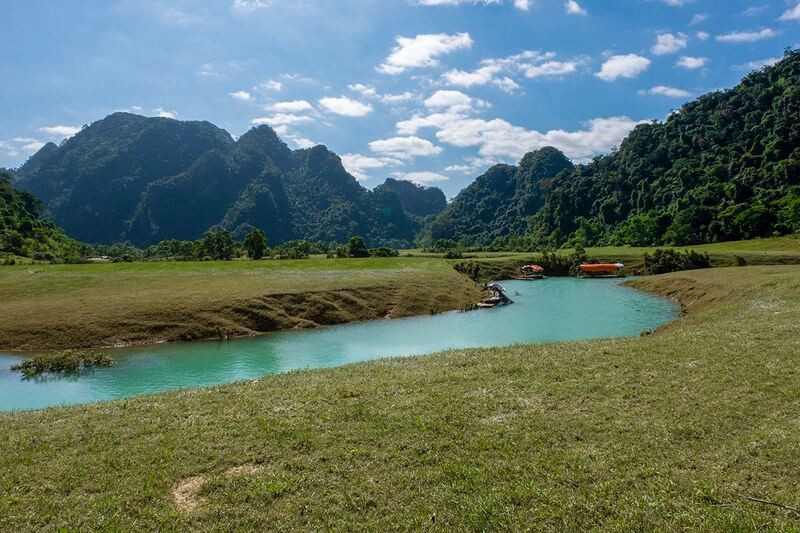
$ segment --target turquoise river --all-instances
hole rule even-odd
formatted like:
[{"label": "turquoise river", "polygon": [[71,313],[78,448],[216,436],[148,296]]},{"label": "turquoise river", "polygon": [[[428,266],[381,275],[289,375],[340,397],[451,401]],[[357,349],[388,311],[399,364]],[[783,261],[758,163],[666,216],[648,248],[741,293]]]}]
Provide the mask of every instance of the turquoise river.
[{"label": "turquoise river", "polygon": [[618,280],[585,280],[569,278],[553,278],[534,282],[514,281],[502,282],[515,303],[508,306],[465,313],[455,312],[405,319],[376,321],[310,330],[279,332],[257,337],[227,341],[174,343],[113,350],[108,353],[118,361],[114,367],[97,369],[63,377],[47,376],[27,381],[9,368],[23,358],[5,354],[0,357],[0,411],[4,411],[103,401],[183,388],[229,383],[297,369],[330,367],[385,357],[420,355],[455,348],[500,346],[522,343],[537,343],[640,335],[675,318],[680,310],[676,303],[622,286]]}]

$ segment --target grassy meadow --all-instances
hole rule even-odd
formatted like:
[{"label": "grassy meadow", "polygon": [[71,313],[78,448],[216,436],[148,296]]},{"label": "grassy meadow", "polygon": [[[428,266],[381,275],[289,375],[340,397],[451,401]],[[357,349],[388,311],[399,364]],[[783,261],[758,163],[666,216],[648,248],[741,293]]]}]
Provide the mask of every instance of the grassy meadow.
[{"label": "grassy meadow", "polygon": [[157,262],[69,265],[27,265],[0,268],[0,350],[25,350],[91,347],[185,339],[213,338],[221,335],[238,336],[273,330],[341,323],[387,317],[400,317],[462,308],[477,301],[480,295],[478,287],[458,273],[444,261],[427,258],[387,258],[341,259],[312,258],[292,261]]},{"label": "grassy meadow", "polygon": [[382,360],[332,369],[295,372],[250,382],[136,398],[102,404],[0,415],[0,528],[10,530],[49,529],[211,529],[542,530],[797,530],[799,522],[800,425],[796,416],[800,400],[800,266],[761,266],[684,272],[635,280],[635,286],[682,300],[687,314],[657,334],[638,338],[453,351],[433,356]]}]

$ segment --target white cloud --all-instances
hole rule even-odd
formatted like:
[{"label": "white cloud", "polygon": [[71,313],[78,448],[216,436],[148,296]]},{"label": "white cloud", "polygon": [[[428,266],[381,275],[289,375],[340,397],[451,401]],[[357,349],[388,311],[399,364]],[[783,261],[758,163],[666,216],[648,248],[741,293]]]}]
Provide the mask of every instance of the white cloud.
[{"label": "white cloud", "polygon": [[375,157],[365,156],[361,154],[348,153],[340,156],[342,163],[346,170],[358,180],[363,181],[370,178],[366,171],[402,164],[402,161],[389,157]]},{"label": "white cloud", "polygon": [[756,60],[745,63],[740,65],[737,65],[733,68],[736,70],[748,71],[759,70],[765,67],[774,65],[782,59],[778,57],[773,57],[760,60]]},{"label": "white cloud", "polygon": [[495,59],[483,59],[479,68],[473,71],[451,70],[443,74],[442,78],[448,85],[464,87],[480,86],[490,84],[494,85],[506,92],[512,92],[520,87],[512,78],[502,74],[520,74],[532,79],[548,77],[553,78],[577,72],[577,67],[586,62],[587,58],[580,57],[565,61],[556,61],[554,52],[543,52],[527,50],[520,53],[503,58]]},{"label": "white cloud", "polygon": [[677,7],[682,6],[694,0],[660,0],[665,4],[670,6]]},{"label": "white cloud", "polygon": [[[463,4],[502,5],[504,0],[415,0],[413,3],[420,6],[455,6]],[[533,0],[513,0],[513,5],[518,9],[528,11]]]},{"label": "white cloud", "polygon": [[250,121],[254,125],[269,125],[277,130],[277,126],[285,126],[302,123],[311,122],[312,118],[307,116],[288,113],[277,113],[271,116],[257,118]]},{"label": "white cloud", "polygon": [[537,65],[529,65],[524,71],[525,76],[529,78],[550,77],[556,77],[577,72],[578,62],[576,61],[568,61],[564,62],[560,61],[550,61]]},{"label": "white cloud", "polygon": [[436,155],[442,152],[442,148],[435,145],[429,141],[415,136],[410,136],[406,137],[397,137],[370,142],[368,146],[373,152],[390,154],[396,157],[407,158],[419,156],[427,156]]},{"label": "white cloud", "polygon": [[396,172],[392,175],[399,179],[413,182],[421,185],[429,183],[445,181],[449,180],[449,177],[439,173],[427,171],[423,171],[419,172]]},{"label": "white cloud", "polygon": [[438,57],[461,49],[469,49],[473,43],[469,33],[442,34],[422,34],[412,38],[404,37],[397,37],[397,44],[383,63],[376,69],[380,72],[387,74],[399,74],[411,68],[433,67],[439,64]]},{"label": "white cloud", "polygon": [[269,7],[273,2],[270,0],[233,0],[231,7],[234,11],[241,13],[250,13],[260,9]]},{"label": "white cloud", "polygon": [[475,146],[479,147],[479,155],[484,158],[503,158],[518,159],[528,151],[546,146],[554,146],[562,150],[570,158],[581,161],[600,153],[607,152],[612,147],[618,145],[631,130],[639,123],[625,116],[593,119],[585,123],[583,129],[575,131],[553,130],[541,132],[516,126],[502,119],[487,120],[476,118],[465,112],[453,112],[449,111],[430,114],[426,116],[415,115],[409,119],[396,123],[396,129],[400,135],[416,135],[421,129],[430,128],[436,129],[436,137],[442,142],[461,148]]},{"label": "white cloud", "polygon": [[239,91],[231,92],[230,91],[229,95],[231,98],[242,101],[248,101],[251,99],[251,95],[249,92],[242,90]]},{"label": "white cloud", "polygon": [[647,69],[651,62],[649,59],[635,54],[628,54],[626,55],[615,55],[608,58],[603,64],[600,71],[594,74],[599,78],[605,81],[614,81],[620,78],[634,78]]},{"label": "white cloud", "polygon": [[449,108],[455,106],[471,106],[473,98],[459,91],[447,90],[440,90],[424,101],[425,106],[429,108]]},{"label": "white cloud", "polygon": [[708,40],[710,38],[710,34],[709,33],[704,31],[699,31],[701,32],[697,32],[696,36],[699,40],[704,41]]},{"label": "white cloud", "polygon": [[308,102],[304,100],[297,100],[295,101],[291,101],[279,102],[268,106],[269,110],[280,112],[294,113],[314,110],[313,106]]},{"label": "white cloud", "polygon": [[780,16],[779,20],[784,21],[800,20],[800,3],[799,3],[793,7],[788,9]]},{"label": "white cloud", "polygon": [[676,63],[679,67],[691,70],[701,68],[707,65],[709,61],[707,57],[702,57],[682,56]]},{"label": "white cloud", "polygon": [[719,35],[715,38],[718,42],[733,43],[753,42],[777,36],[777,32],[769,28],[766,28],[759,31],[741,32],[735,32]]},{"label": "white cloud", "polygon": [[674,53],[686,47],[688,43],[688,39],[686,35],[682,33],[675,35],[671,33],[657,35],[657,41],[651,48],[651,52],[656,55],[664,55]]},{"label": "white cloud", "polygon": [[162,107],[159,107],[152,110],[152,113],[157,117],[174,119],[177,118],[177,112],[170,111]]},{"label": "white cloud", "polygon": [[672,87],[660,85],[661,86],[656,86],[646,91],[641,91],[640,94],[647,94],[654,95],[665,96],[673,98],[686,98],[692,94],[687,91]]},{"label": "white cloud", "polygon": [[567,14],[574,15],[579,15],[584,16],[588,15],[588,11],[580,6],[576,0],[566,0],[565,7]]},{"label": "white cloud", "polygon": [[327,97],[319,100],[320,105],[328,111],[335,114],[351,117],[361,117],[365,116],[373,111],[372,106],[349,98],[345,96],[337,98]]},{"label": "white cloud", "polygon": [[274,80],[268,80],[261,83],[254,87],[254,90],[271,91],[278,92],[282,90],[283,86],[281,82]]},{"label": "white cloud", "polygon": [[38,141],[34,141],[23,145],[20,150],[30,153],[36,152],[42,148],[45,144],[45,143]]},{"label": "white cloud", "polygon": [[695,14],[692,18],[689,24],[691,26],[693,26],[701,23],[709,19],[710,15],[707,13],[698,13],[700,14]]},{"label": "white cloud", "polygon": [[289,134],[285,136],[294,144],[296,148],[301,149],[305,149],[314,147],[318,144],[311,140],[298,135],[293,134]]},{"label": "white cloud", "polygon": [[76,126],[56,125],[57,126],[42,127],[37,129],[42,132],[52,137],[68,137],[74,135],[79,132],[81,128]]},{"label": "white cloud", "polygon": [[378,100],[385,104],[398,104],[412,100],[417,96],[413,93],[408,91],[397,94],[380,94],[375,87],[366,85],[359,83],[347,85],[349,89],[362,95],[363,97]]}]

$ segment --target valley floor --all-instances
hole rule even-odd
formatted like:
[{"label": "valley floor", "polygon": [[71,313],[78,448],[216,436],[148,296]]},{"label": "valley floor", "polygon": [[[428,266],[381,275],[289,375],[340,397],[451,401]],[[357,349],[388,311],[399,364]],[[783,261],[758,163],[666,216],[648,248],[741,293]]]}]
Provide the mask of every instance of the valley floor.
[{"label": "valley floor", "polygon": [[70,265],[30,265],[0,268],[0,350],[30,350],[92,347],[251,335],[268,331],[344,323],[388,317],[395,318],[464,308],[480,299],[480,289],[442,260],[426,258],[387,258],[341,259],[312,258],[293,261],[165,262]]},{"label": "valley floor", "polygon": [[296,372],[233,385],[156,395],[103,404],[0,415],[0,529],[100,529],[443,530],[797,530],[800,518],[797,474],[800,470],[800,297],[800,266],[760,266],[684,272],[635,280],[636,287],[681,299],[687,314],[657,334],[638,338],[453,351],[433,356],[375,361],[334,369]]}]

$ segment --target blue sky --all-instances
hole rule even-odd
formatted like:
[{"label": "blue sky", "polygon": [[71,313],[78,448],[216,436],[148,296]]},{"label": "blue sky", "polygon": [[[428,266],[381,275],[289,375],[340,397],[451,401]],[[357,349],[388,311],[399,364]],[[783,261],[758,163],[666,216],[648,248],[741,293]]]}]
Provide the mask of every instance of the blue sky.
[{"label": "blue sky", "polygon": [[1,0],[4,35],[0,59],[0,166],[17,167],[45,141],[59,142],[82,126],[117,110],[213,122],[237,137],[256,124],[271,124],[292,148],[323,143],[342,157],[346,167],[368,188],[391,176],[439,186],[451,197],[494,162],[516,162],[525,151],[554,144],[577,162],[613,148],[637,122],[664,118],[682,103],[708,91],[735,85],[746,73],[780,57],[785,49],[800,44],[800,3],[796,0],[108,0],[99,1]]}]

